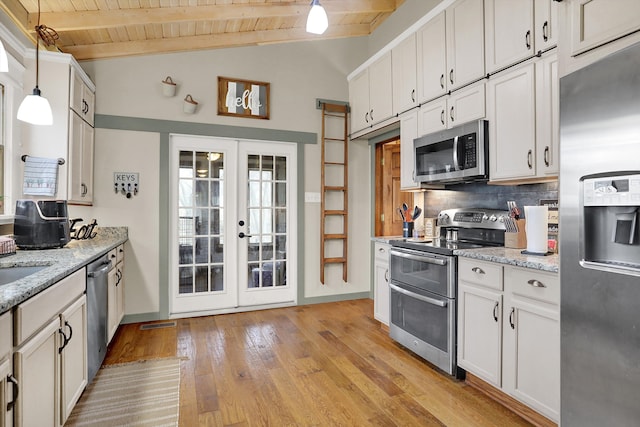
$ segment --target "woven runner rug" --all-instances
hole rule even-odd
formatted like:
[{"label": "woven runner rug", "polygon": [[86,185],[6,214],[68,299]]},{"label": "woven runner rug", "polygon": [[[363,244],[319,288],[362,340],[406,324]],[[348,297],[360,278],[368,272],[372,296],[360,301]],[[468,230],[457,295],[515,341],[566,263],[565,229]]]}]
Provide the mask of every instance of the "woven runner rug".
[{"label": "woven runner rug", "polygon": [[93,381],[84,392],[66,423],[65,426],[171,426],[178,426],[180,379],[180,358],[169,358],[103,366],[96,375]]}]

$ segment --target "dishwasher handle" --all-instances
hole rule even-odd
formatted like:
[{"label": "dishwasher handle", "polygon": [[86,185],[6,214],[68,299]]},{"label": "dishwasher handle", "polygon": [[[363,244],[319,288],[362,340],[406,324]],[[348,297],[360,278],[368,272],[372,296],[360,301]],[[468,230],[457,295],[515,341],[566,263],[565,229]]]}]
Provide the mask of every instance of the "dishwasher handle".
[{"label": "dishwasher handle", "polygon": [[427,303],[441,307],[447,307],[448,302],[432,298],[425,296],[409,291],[391,283],[390,282],[389,287],[395,291],[403,294],[412,298],[414,298]]},{"label": "dishwasher handle", "polygon": [[91,271],[87,273],[87,277],[92,278],[100,276],[107,273],[111,268],[111,262],[112,261],[108,260],[101,263],[102,267],[93,271]]}]

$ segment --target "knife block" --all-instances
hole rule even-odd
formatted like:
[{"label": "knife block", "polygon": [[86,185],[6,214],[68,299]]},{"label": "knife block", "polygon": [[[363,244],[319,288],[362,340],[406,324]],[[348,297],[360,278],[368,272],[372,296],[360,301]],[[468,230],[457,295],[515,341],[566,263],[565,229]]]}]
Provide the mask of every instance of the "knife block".
[{"label": "knife block", "polygon": [[524,249],[527,247],[527,242],[525,228],[526,221],[523,219],[516,220],[516,221],[519,232],[505,232],[505,248]]}]

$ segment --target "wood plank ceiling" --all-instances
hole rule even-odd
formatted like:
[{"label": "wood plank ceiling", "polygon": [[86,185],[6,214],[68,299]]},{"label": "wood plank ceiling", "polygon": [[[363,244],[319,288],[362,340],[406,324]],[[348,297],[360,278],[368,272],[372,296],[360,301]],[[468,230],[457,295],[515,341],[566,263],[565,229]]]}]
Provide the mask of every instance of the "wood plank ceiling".
[{"label": "wood plank ceiling", "polygon": [[[402,4],[405,0],[320,0],[329,17],[329,29],[321,36],[305,33],[306,16],[310,8],[310,0],[40,0],[40,23],[55,30],[60,35],[54,46],[63,52],[70,53],[79,61],[124,56],[290,42],[317,39],[332,39],[368,35]],[[35,40],[34,29],[38,21],[38,0],[3,0],[0,6],[24,32]]]}]

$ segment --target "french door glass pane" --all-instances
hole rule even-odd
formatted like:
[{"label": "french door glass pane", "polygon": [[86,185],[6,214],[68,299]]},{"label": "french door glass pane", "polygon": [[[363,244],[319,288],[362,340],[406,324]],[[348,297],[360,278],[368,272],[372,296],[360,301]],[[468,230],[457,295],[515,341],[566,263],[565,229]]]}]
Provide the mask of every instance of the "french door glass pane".
[{"label": "french door glass pane", "polygon": [[223,267],[224,255],[223,217],[224,183],[224,155],[220,153],[193,151],[180,151],[179,164],[178,206],[179,210],[179,270],[179,294],[205,293],[224,290],[224,271]]},{"label": "french door glass pane", "polygon": [[247,198],[248,238],[247,260],[248,288],[270,288],[286,285],[286,255],[287,242],[286,229],[288,184],[286,180],[286,157],[267,155],[249,155],[247,160],[248,170]]}]

